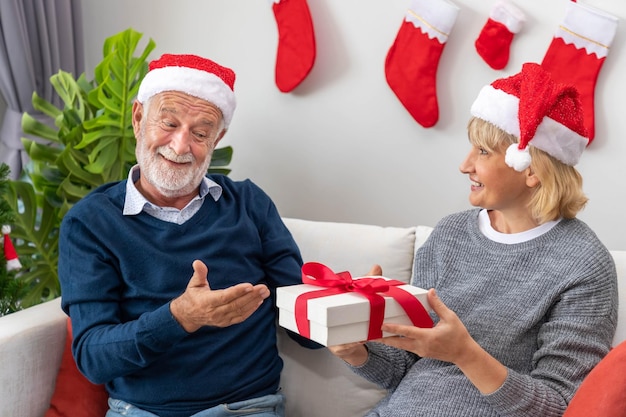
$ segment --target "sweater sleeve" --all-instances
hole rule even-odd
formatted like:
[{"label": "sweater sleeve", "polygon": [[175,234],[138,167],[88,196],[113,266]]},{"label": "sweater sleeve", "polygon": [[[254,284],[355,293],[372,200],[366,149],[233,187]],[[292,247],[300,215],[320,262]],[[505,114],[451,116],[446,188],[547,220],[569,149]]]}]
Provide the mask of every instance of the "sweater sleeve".
[{"label": "sweater sleeve", "polygon": [[62,287],[62,306],[72,319],[74,341],[72,347],[78,368],[94,383],[105,383],[115,378],[145,367],[159,358],[161,354],[188,335],[174,319],[169,308],[169,301],[153,311],[142,313],[138,319],[123,323],[122,314],[119,308],[119,296],[122,279],[115,267],[108,259],[107,250],[97,236],[81,221],[68,214],[61,227],[59,246],[59,275]]},{"label": "sweater sleeve", "polygon": [[412,366],[419,358],[417,355],[379,343],[371,342],[367,342],[366,346],[368,350],[368,358],[366,362],[360,366],[354,366],[348,365],[355,373],[384,389],[391,391],[395,390]]}]

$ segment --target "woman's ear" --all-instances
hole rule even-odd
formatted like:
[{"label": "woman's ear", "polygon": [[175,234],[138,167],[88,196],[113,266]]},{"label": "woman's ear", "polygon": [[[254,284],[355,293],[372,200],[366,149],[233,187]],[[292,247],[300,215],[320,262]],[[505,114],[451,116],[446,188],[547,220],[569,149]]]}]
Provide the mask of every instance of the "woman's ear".
[{"label": "woman's ear", "polygon": [[525,170],[526,181],[526,185],[530,188],[534,188],[540,185],[541,183],[540,179],[537,176],[534,172],[531,167],[530,167]]}]

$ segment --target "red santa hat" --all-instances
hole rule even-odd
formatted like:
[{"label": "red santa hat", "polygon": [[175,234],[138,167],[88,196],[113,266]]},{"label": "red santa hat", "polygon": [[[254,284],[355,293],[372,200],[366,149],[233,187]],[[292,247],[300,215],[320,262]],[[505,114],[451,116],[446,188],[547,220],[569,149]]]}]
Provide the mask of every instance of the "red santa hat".
[{"label": "red santa hat", "polygon": [[577,164],[582,153],[589,142],[588,134],[584,124],[583,111],[578,92],[574,87],[555,82],[548,73],[540,65],[533,63],[525,63],[521,72],[510,77],[497,80],[491,84],[482,88],[471,108],[471,115],[486,121],[519,138],[519,143],[511,145],[506,151],[505,162],[517,171],[522,171],[530,165],[531,159],[527,145],[532,145],[568,165],[573,166]]},{"label": "red santa hat", "polygon": [[193,55],[184,55],[164,54],[159,59],[152,61],[149,65],[149,71],[143,79],[138,91],[137,100],[142,103],[154,95],[166,91],[179,91],[205,100],[213,104],[221,110],[226,128],[230,125],[236,105],[234,90],[235,74],[230,68],[224,67],[208,59]]},{"label": "red santa hat", "polygon": [[22,266],[20,262],[15,249],[9,235],[12,229],[7,225],[3,225],[1,229],[3,235],[4,255],[7,263],[6,268],[8,271],[21,269]]}]

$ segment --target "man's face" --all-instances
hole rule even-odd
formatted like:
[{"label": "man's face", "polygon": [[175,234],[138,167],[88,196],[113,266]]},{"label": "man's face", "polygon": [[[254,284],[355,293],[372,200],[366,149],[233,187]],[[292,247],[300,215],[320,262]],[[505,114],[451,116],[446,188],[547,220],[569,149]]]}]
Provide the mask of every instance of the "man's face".
[{"label": "man's face", "polygon": [[171,91],[158,94],[142,105],[137,103],[133,109],[133,124],[137,141],[136,155],[141,171],[141,178],[146,180],[150,187],[164,198],[177,198],[195,193],[210,164],[213,151],[224,134],[222,114],[219,109],[207,101],[178,92]]}]

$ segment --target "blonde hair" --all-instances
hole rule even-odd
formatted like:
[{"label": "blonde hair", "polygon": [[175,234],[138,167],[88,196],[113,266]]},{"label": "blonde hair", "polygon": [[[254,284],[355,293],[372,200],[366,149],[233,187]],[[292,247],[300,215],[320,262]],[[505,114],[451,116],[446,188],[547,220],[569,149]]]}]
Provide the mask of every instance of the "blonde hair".
[{"label": "blonde hair", "polygon": [[[529,144],[529,151],[532,159],[530,168],[537,177],[540,183],[534,190],[529,205],[532,215],[540,224],[557,219],[561,217],[568,219],[573,218],[584,208],[588,200],[582,189],[583,181],[582,176],[574,167],[565,164],[543,151]],[[518,138],[513,135],[509,134],[492,124],[476,117],[472,117],[468,124],[468,133],[471,144],[492,152],[505,152],[509,145],[518,142]]]}]

